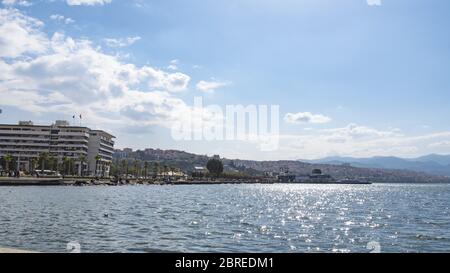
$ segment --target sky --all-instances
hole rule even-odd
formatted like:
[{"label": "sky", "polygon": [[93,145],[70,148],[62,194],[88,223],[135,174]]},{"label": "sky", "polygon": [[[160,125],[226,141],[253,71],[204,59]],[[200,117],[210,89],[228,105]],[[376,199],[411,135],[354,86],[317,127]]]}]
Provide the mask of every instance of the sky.
[{"label": "sky", "polygon": [[[105,130],[116,136],[116,147],[177,149],[195,153],[254,160],[311,159],[329,156],[387,156],[414,157],[431,153],[450,154],[450,76],[450,2],[446,0],[214,0],[148,0],[0,0],[0,123],[15,123],[19,120],[32,120],[36,124],[49,124],[56,120],[67,120],[74,124]],[[239,140],[174,140],[171,130],[175,124],[201,121],[219,122],[207,114],[197,118],[198,110],[194,102],[199,96],[205,106],[216,105],[224,109],[228,105],[275,105],[279,107],[279,146],[271,151],[262,149],[258,139]]]}]

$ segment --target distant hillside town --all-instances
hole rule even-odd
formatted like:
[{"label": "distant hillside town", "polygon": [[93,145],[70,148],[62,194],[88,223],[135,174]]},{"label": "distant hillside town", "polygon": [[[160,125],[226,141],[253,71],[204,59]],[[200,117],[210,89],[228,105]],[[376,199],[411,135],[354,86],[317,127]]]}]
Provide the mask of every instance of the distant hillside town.
[{"label": "distant hillside town", "polygon": [[[450,182],[450,178],[442,175],[437,175],[401,169],[371,168],[367,168],[355,167],[350,164],[328,164],[310,163],[292,160],[280,161],[259,161],[245,160],[221,158],[224,168],[224,173],[232,173],[249,176],[273,176],[287,169],[291,173],[298,177],[304,177],[310,175],[314,170],[319,169],[325,173],[337,179],[357,178],[372,182],[385,183],[446,183]],[[189,175],[196,172],[199,168],[203,168],[210,158],[220,158],[219,154],[211,157],[204,155],[199,155],[183,151],[154,149],[135,150],[128,148],[115,150],[114,157],[115,166],[120,166],[121,162],[127,161],[132,165],[139,165],[143,162],[147,162],[147,164],[174,168]]]}]

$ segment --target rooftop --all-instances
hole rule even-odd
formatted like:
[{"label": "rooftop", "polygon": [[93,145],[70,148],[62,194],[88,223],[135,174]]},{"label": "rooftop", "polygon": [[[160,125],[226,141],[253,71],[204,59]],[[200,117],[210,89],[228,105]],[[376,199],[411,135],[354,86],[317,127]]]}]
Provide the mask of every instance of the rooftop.
[{"label": "rooftop", "polygon": [[68,121],[62,120],[58,120],[53,123],[54,124],[48,125],[36,125],[31,121],[19,121],[18,124],[0,124],[0,127],[18,127],[29,128],[33,127],[42,128],[50,128],[54,126],[58,127],[62,127],[72,129],[86,129],[92,132],[96,132],[105,134],[112,138],[116,137],[106,131],[100,130],[93,130],[88,127],[84,126],[72,126]]}]

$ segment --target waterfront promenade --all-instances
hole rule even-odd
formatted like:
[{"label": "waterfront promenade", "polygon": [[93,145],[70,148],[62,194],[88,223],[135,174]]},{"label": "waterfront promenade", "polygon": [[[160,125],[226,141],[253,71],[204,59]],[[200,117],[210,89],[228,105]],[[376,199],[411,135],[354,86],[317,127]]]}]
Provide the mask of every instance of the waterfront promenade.
[{"label": "waterfront promenade", "polygon": [[63,179],[55,178],[32,178],[25,177],[21,178],[7,177],[0,177],[0,186],[47,186],[60,185],[64,185],[64,181]]},{"label": "waterfront promenade", "polygon": [[273,180],[253,179],[223,179],[205,180],[165,181],[149,179],[139,179],[121,180],[121,182],[114,181],[110,179],[77,178],[46,178],[24,177],[19,178],[7,177],[0,177],[0,186],[109,186],[132,185],[195,185],[202,184],[200,185],[223,184],[273,184],[277,182]]}]

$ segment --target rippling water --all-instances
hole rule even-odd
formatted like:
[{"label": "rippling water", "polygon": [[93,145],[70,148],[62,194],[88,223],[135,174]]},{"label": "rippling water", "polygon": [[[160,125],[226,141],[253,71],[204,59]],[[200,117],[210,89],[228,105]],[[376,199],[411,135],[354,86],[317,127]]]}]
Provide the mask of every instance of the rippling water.
[{"label": "rippling water", "polygon": [[219,185],[171,186],[97,187],[0,187],[0,246],[15,247],[42,251],[65,252],[67,243],[73,241],[80,243],[82,252],[296,252],[368,252],[368,244],[380,245],[382,252],[450,252],[450,185],[411,185],[376,184],[372,185]]}]

